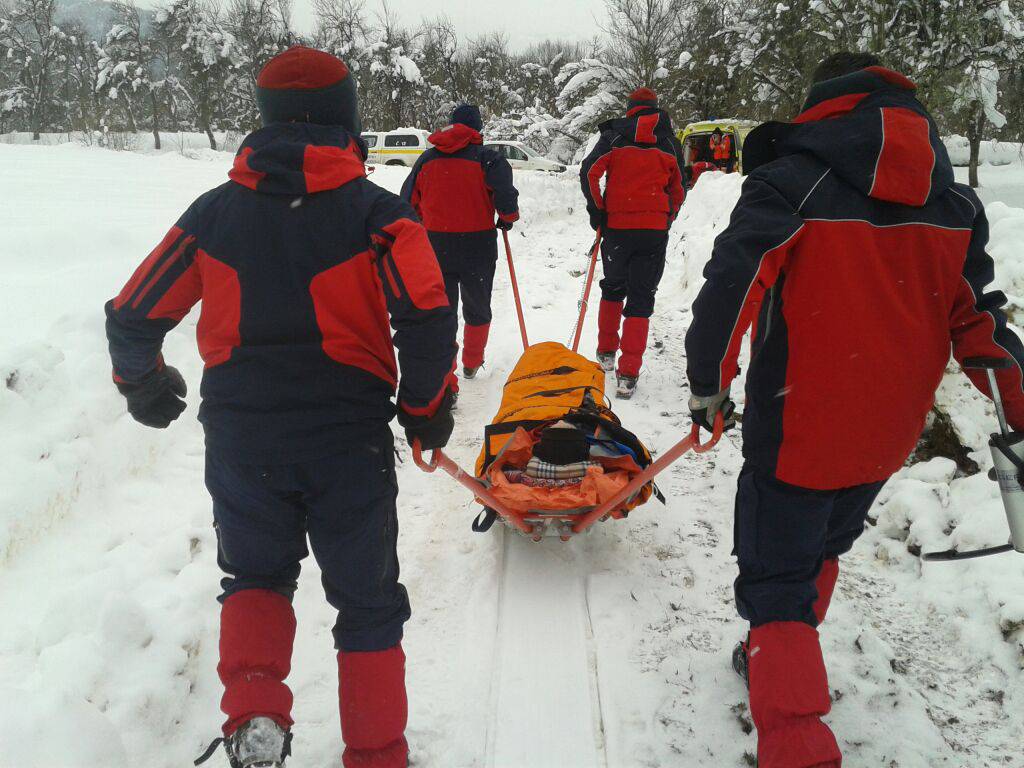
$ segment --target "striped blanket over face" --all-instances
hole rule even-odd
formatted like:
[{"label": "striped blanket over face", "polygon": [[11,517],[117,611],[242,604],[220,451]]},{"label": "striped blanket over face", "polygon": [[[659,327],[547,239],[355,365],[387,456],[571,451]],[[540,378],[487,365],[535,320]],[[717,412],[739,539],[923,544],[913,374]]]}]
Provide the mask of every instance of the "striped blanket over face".
[{"label": "striped blanket over face", "polygon": [[546,462],[534,456],[530,458],[525,469],[525,474],[536,479],[557,480],[577,479],[585,476],[588,470],[593,467],[601,467],[600,463],[593,461],[585,461],[562,465],[558,465]]}]

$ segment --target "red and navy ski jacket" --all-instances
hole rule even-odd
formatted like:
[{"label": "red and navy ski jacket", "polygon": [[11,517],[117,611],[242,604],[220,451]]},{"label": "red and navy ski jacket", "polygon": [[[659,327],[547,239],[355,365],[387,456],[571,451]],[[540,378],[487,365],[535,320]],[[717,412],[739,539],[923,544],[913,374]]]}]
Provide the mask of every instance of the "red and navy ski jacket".
[{"label": "red and navy ski jacket", "polygon": [[[744,145],[745,164],[752,168],[727,229],[716,240],[686,339],[689,380],[693,394],[706,397],[727,387],[735,376],[742,337],[753,326],[752,356],[746,382],[746,409],[743,421],[745,456],[786,483],[813,489],[835,489],[884,480],[903,464],[919,438],[952,351],[958,361],[973,356],[1012,357],[1017,364],[998,374],[1009,419],[1015,429],[1024,429],[1024,345],[1006,325],[1002,292],[985,292],[995,273],[987,252],[988,226],[982,204],[970,188],[953,182],[952,166],[932,120],[914,95],[914,84],[896,72],[875,67],[815,85],[804,112],[791,124],[769,123],[751,133]],[[970,372],[973,383],[988,395],[984,374]]]},{"label": "red and navy ski jacket", "polygon": [[407,203],[365,179],[365,147],[341,128],[293,123],[268,125],[245,138],[226,183],[197,198],[106,308],[108,341],[116,380],[136,382],[159,365],[163,337],[201,300],[196,340],[205,365],[200,414],[209,446],[255,462],[292,461],[328,454],[394,418],[396,385],[400,407],[415,415],[432,415],[441,399],[454,361],[456,320],[448,303],[440,270],[425,232]]},{"label": "red and navy ski jacket", "polygon": [[518,221],[518,192],[513,184],[512,170],[507,160],[493,149],[482,146],[482,137],[479,132],[463,124],[454,124],[433,133],[428,139],[433,146],[420,156],[403,186],[401,196],[413,206],[427,230],[432,233],[467,233],[495,231],[495,216],[507,222]]},{"label": "red and navy ski jacket", "polygon": [[[599,211],[606,211],[608,227],[614,229],[642,229],[667,230],[678,213],[684,198],[678,143],[673,134],[670,118],[664,111],[649,107],[636,107],[628,112],[626,117],[604,122],[599,126],[600,139],[581,165],[580,178],[589,213],[593,216]],[[606,176],[603,195],[600,182]]]}]

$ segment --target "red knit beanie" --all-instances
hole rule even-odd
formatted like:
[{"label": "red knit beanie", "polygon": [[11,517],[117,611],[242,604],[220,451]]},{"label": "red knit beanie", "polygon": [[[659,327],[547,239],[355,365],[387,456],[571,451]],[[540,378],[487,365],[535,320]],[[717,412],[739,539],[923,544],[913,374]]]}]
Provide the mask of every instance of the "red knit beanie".
[{"label": "red knit beanie", "polygon": [[264,124],[279,122],[305,122],[326,125],[339,125],[358,135],[361,129],[357,105],[355,81],[345,63],[329,53],[301,46],[294,46],[269,60],[260,72],[256,84],[256,98]]},{"label": "red knit beanie", "polygon": [[631,112],[635,109],[645,107],[656,108],[658,105],[658,98],[656,93],[648,87],[640,87],[633,91],[629,96],[627,111]]}]

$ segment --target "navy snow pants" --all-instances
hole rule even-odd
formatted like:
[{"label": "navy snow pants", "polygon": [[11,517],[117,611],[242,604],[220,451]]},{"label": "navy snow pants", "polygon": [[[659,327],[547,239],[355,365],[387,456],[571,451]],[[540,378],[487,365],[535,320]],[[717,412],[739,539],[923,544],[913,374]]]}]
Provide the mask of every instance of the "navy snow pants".
[{"label": "navy snow pants", "polygon": [[755,627],[774,622],[800,621],[816,627],[817,623],[813,607],[817,594],[815,582],[824,561],[846,553],[863,531],[868,511],[885,483],[879,482],[830,491],[811,490],[781,482],[772,474],[747,463],[741,471],[735,505],[734,552],[738,559],[739,574],[734,585],[739,614]]},{"label": "navy snow pants", "polygon": [[427,232],[440,265],[450,306],[457,312],[461,295],[464,323],[471,326],[488,325],[492,320],[491,299],[498,255],[496,229],[481,232],[455,233]]},{"label": "navy snow pants", "polygon": [[603,300],[610,302],[625,302],[623,317],[650,318],[655,305],[655,295],[664,271],[668,236],[667,230],[630,230],[606,229],[603,234],[601,251],[602,255],[603,278],[600,282]]},{"label": "navy snow pants", "polygon": [[329,457],[289,464],[257,465],[235,462],[230,456],[208,450],[206,460],[206,483],[213,500],[214,518],[218,539],[218,564],[224,572],[222,601],[235,592],[248,589],[270,589],[291,599],[296,589],[301,560],[308,555],[307,538],[320,569],[328,602],[339,612],[333,632],[337,649],[345,651],[379,651],[401,642],[404,622],[411,616],[406,589],[398,582],[396,484],[393,435],[385,424],[368,439],[363,438]]}]

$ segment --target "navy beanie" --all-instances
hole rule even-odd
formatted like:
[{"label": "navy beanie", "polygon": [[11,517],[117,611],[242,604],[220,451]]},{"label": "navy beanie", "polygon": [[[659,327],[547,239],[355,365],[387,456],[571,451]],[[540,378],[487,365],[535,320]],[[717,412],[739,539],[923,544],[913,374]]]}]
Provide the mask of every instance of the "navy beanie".
[{"label": "navy beanie", "polygon": [[455,108],[451,115],[451,123],[465,125],[477,131],[482,131],[483,125],[480,110],[476,105],[466,104],[462,104]]},{"label": "navy beanie", "polygon": [[356,83],[345,63],[331,54],[301,46],[294,46],[269,60],[259,73],[256,90],[256,99],[264,125],[277,122],[303,122],[324,125],[339,125],[354,134],[360,134],[361,126],[357,104]]}]

